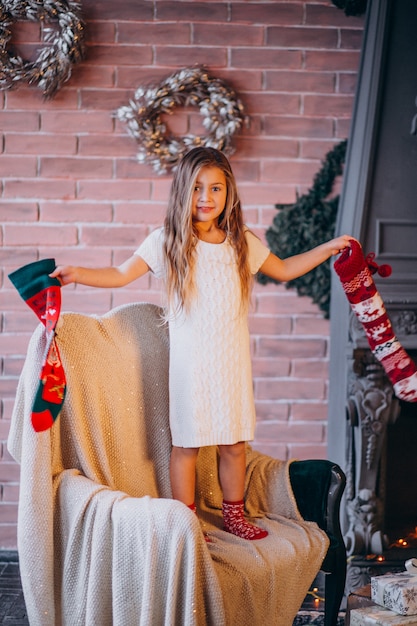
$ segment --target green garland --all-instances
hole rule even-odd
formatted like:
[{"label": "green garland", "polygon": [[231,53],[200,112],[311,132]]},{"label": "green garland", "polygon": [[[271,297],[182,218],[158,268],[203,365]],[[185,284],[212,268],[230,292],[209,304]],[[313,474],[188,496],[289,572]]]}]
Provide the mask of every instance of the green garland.
[{"label": "green garland", "polygon": [[[282,204],[275,205],[279,212],[274,217],[272,226],[267,229],[266,238],[270,250],[280,258],[284,258],[304,252],[334,237],[335,224],[339,200],[339,196],[326,200],[332,191],[336,177],[342,174],[346,153],[347,139],[335,146],[326,156],[321,168],[314,178],[313,185],[307,193],[298,198],[296,203],[288,205]],[[285,287],[290,288],[295,287],[299,295],[307,295],[311,297],[328,319],[330,307],[330,259],[304,276],[287,282]],[[269,282],[278,282],[260,273],[257,277],[258,282],[265,284]]]},{"label": "green garland", "polygon": [[367,4],[367,0],[331,0],[334,5],[338,8],[344,9],[346,16],[358,16],[364,14],[366,11]]}]

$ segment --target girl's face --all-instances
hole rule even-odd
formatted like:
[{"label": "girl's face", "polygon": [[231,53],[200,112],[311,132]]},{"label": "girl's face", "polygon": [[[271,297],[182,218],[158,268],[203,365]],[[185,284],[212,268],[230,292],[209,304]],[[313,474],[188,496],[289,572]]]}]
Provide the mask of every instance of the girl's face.
[{"label": "girl's face", "polygon": [[198,173],[192,197],[192,216],[193,222],[205,223],[207,225],[211,224],[217,226],[219,217],[225,208],[227,195],[227,187],[225,174],[221,169],[215,166],[204,166]]}]

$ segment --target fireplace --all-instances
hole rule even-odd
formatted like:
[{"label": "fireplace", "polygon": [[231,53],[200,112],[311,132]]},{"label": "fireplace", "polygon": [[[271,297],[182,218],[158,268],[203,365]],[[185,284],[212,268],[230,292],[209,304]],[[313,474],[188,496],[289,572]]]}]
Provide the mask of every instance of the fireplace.
[{"label": "fireplace", "polygon": [[[389,263],[393,270],[389,279],[375,278],[396,335],[407,352],[417,363],[417,104],[417,40],[414,26],[417,19],[417,3],[413,0],[369,0],[354,114],[349,139],[337,226],[337,234],[350,233],[361,241],[365,253],[375,252],[378,263]],[[402,402],[395,397],[392,386],[379,362],[373,357],[361,326],[352,312],[337,277],[333,274],[331,309],[331,339],[328,438],[328,457],[342,465],[347,477],[347,485],[341,509],[342,524],[348,556],[347,593],[368,583],[371,575],[388,571],[403,571],[405,560],[417,555],[417,403]]]}]

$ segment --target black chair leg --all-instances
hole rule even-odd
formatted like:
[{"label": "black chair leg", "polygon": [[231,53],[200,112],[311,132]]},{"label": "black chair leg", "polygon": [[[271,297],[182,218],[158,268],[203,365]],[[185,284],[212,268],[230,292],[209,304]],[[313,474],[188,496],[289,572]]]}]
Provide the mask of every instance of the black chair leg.
[{"label": "black chair leg", "polygon": [[340,606],[343,598],[345,586],[346,574],[346,568],[338,569],[340,570],[330,573],[326,573],[325,578],[325,613],[324,626],[337,626]]}]

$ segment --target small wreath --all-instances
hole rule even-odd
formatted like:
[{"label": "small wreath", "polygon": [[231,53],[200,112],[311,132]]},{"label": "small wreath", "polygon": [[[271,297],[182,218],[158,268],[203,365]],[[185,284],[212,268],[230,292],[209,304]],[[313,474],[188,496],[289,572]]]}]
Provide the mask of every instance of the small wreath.
[{"label": "small wreath", "polygon": [[[231,140],[233,135],[247,119],[242,103],[234,91],[221,80],[210,76],[203,68],[185,68],[164,79],[158,86],[146,88],[139,87],[129,105],[120,107],[117,111],[117,118],[127,124],[129,134],[134,137],[139,145],[137,156],[138,162],[149,164],[159,174],[175,169],[184,154],[194,147],[199,146],[214,147],[228,154],[233,152]],[[206,136],[186,135],[180,138],[168,134],[166,126],[161,119],[163,114],[171,115],[177,106],[191,106],[198,106],[203,119],[203,125],[207,132]]]},{"label": "small wreath", "polygon": [[[70,78],[72,65],[81,61],[84,57],[84,23],[79,15],[79,4],[71,0],[59,0],[55,2],[48,0],[41,1],[35,0],[22,1],[14,0],[2,0],[0,7],[0,89],[7,90],[22,82],[36,85],[42,89],[44,98],[52,98],[64,82]],[[44,40],[47,45],[40,50],[35,61],[25,61],[19,56],[8,52],[7,47],[12,36],[11,29],[12,24],[19,20],[39,21],[43,23],[58,21],[58,29],[44,28]]]}]

